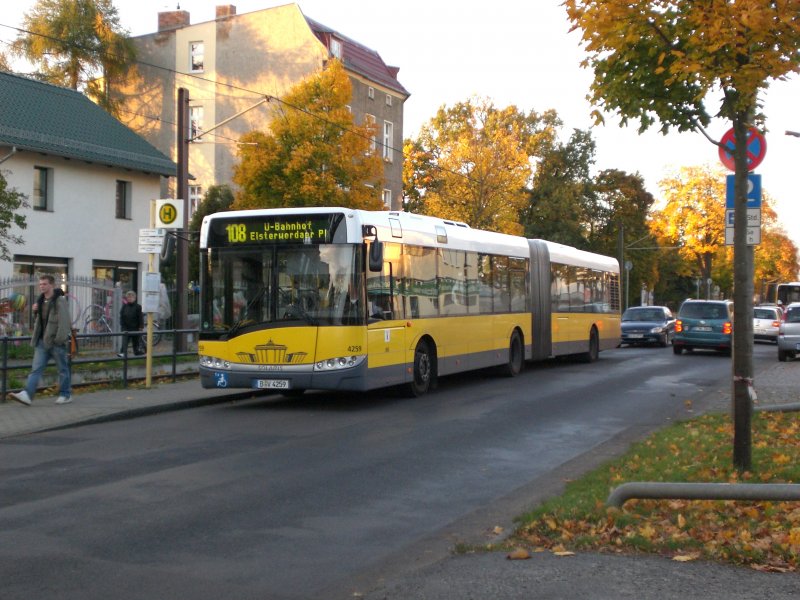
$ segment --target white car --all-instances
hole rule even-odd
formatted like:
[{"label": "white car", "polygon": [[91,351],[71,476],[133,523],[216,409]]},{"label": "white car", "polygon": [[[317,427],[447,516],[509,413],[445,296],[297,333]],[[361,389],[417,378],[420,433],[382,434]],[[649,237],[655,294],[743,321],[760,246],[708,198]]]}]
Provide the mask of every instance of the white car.
[{"label": "white car", "polygon": [[753,310],[753,336],[754,340],[765,341],[777,343],[779,329],[782,319],[781,309],[775,306],[756,306]]}]

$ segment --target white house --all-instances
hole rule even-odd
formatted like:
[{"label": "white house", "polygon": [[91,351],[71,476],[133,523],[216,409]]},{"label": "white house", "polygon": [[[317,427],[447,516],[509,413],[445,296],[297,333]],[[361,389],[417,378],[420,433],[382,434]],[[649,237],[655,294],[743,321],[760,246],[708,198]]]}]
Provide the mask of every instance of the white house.
[{"label": "white house", "polygon": [[138,253],[139,229],[150,227],[150,201],[160,197],[162,177],[176,176],[176,163],[80,93],[0,71],[0,170],[11,187],[26,195],[30,206],[24,209],[28,228],[13,233],[23,236],[24,244],[10,246],[12,261],[0,261],[0,278],[49,272],[66,281],[73,277],[91,277],[119,282],[124,289],[138,289],[142,270],[147,268],[147,255]]}]

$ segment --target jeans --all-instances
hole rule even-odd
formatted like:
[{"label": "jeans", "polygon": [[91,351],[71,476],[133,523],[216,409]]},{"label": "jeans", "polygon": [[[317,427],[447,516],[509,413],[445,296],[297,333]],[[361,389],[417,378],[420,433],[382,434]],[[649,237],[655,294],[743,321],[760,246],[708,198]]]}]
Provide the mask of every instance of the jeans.
[{"label": "jeans", "polygon": [[54,345],[49,349],[45,348],[43,341],[40,339],[35,347],[32,368],[27,380],[25,389],[31,399],[33,399],[43,372],[52,356],[57,367],[59,382],[59,395],[69,398],[71,395],[71,376],[66,347]]}]

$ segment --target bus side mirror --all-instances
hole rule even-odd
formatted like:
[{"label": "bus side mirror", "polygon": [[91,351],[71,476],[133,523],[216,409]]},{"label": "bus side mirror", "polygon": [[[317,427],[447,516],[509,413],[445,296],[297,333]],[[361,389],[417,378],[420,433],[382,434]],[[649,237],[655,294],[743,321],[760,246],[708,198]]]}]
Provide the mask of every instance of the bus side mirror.
[{"label": "bus side mirror", "polygon": [[368,254],[369,270],[372,272],[381,272],[383,268],[383,243],[375,239],[370,245]]}]

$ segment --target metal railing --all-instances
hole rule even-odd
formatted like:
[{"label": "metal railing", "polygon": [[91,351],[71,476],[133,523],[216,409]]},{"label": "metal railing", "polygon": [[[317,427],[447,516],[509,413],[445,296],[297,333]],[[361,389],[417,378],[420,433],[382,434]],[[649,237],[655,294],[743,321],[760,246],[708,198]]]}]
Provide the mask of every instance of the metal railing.
[{"label": "metal railing", "polygon": [[[79,354],[70,360],[73,387],[104,384],[117,385],[127,388],[130,382],[146,379],[146,355],[128,355],[126,346],[120,357],[118,354],[121,340],[130,333],[91,333],[77,332]],[[172,329],[160,331],[161,341],[152,351],[154,377],[169,378],[175,383],[179,375],[198,374],[197,349],[198,329]],[[6,402],[8,393],[22,388],[31,367],[34,349],[30,345],[31,336],[0,336],[0,401]],[[57,385],[57,374],[55,366],[52,362],[47,367],[40,383],[40,391]],[[186,339],[186,351],[178,351],[180,345],[175,343],[181,336]],[[178,360],[190,356],[191,360]],[[179,365],[186,368],[179,372]]]}]

